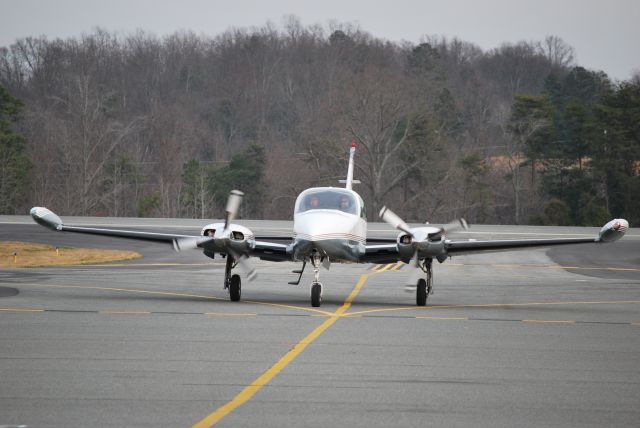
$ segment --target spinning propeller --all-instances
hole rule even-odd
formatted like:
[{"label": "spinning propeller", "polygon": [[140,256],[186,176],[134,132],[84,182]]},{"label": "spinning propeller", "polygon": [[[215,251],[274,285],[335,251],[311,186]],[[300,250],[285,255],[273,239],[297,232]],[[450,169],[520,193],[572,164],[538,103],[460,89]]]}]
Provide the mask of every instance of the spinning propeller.
[{"label": "spinning propeller", "polygon": [[255,270],[245,254],[240,254],[231,247],[231,234],[234,232],[230,230],[231,222],[237,217],[244,193],[238,190],[232,190],[227,201],[225,212],[225,218],[224,227],[220,234],[216,233],[215,237],[187,237],[174,240],[174,250],[179,251],[193,249],[198,249],[202,244],[212,241],[217,241],[216,244],[221,246],[228,255],[233,257],[237,261],[238,265],[245,275],[250,281],[258,277]]},{"label": "spinning propeller", "polygon": [[[231,221],[236,218],[244,195],[243,191],[236,190],[232,190],[227,201],[224,227],[223,234],[227,239],[230,239],[230,233],[228,229]],[[227,250],[230,256],[234,257],[243,272],[250,282],[258,276],[255,270],[245,254],[239,254],[232,249],[228,244],[227,246]]]},{"label": "spinning propeller", "polygon": [[[413,246],[412,251],[410,247],[406,249],[412,252],[411,260],[408,264],[413,268],[409,276],[409,284],[416,284],[417,280],[422,276],[422,272],[418,268],[421,266],[419,256],[420,251],[427,251],[431,244],[438,245],[442,239],[447,233],[454,232],[458,230],[468,230],[468,223],[462,218],[453,221],[440,227],[427,226],[427,227],[412,228],[396,214],[385,206],[381,210],[379,214],[382,219],[396,229],[404,233],[411,238],[411,242],[404,242],[401,237],[399,243],[409,246]],[[411,291],[415,290],[415,285],[413,285],[406,290]]]},{"label": "spinning propeller", "polygon": [[[414,233],[407,223],[402,220],[398,215],[385,206],[383,206],[379,214],[382,219],[396,229],[406,233],[413,238],[415,237]],[[440,227],[435,231],[428,234],[428,241],[437,241],[444,235],[461,229],[465,231],[469,229],[467,222],[462,218],[455,220]]]},{"label": "spinning propeller", "polygon": [[226,210],[224,230],[226,232],[231,221],[236,218],[244,195],[243,191],[236,190],[232,190],[227,201]]},{"label": "spinning propeller", "polygon": [[379,214],[382,219],[396,229],[404,232],[413,237],[413,233],[412,233],[410,228],[407,223],[402,220],[399,216],[385,206],[383,206]]}]

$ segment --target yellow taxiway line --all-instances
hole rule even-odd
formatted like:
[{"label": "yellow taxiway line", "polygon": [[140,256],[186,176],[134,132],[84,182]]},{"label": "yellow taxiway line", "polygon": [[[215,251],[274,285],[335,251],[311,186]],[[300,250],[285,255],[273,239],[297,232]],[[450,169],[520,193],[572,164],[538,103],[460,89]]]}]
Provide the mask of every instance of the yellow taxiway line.
[{"label": "yellow taxiway line", "polygon": [[353,301],[356,296],[360,291],[369,276],[363,274],[354,288],[341,306],[327,319],[299,342],[277,362],[273,366],[263,373],[231,400],[217,409],[192,427],[199,428],[209,427],[215,424],[249,400],[286,367],[309,345],[315,341],[320,335],[330,327],[350,308]]},{"label": "yellow taxiway line", "polygon": [[99,314],[112,315],[148,315],[152,313],[149,311],[136,311],[116,310],[102,310],[98,311]]},{"label": "yellow taxiway line", "polygon": [[573,320],[535,320],[530,319],[526,320],[520,320],[525,323],[546,324],[574,324],[577,322]]},{"label": "yellow taxiway line", "polygon": [[259,314],[255,313],[236,313],[216,312],[207,312],[203,314],[207,316],[220,317],[241,317],[252,316],[256,316]]},{"label": "yellow taxiway line", "polygon": [[419,319],[439,320],[469,320],[469,318],[467,317],[448,317],[430,316],[417,316],[414,318]]},{"label": "yellow taxiway line", "polygon": [[24,312],[28,313],[45,312],[45,309],[37,309],[17,308],[0,308],[0,312]]},{"label": "yellow taxiway line", "polygon": [[640,304],[640,300],[630,300],[626,301],[560,301],[538,302],[506,303],[482,304],[441,305],[425,306],[414,306],[387,308],[367,310],[348,313],[343,317],[361,316],[359,315],[374,313],[398,311],[421,310],[448,309],[477,308],[494,308],[505,307],[503,308],[513,307],[565,305],[589,305],[612,304]]},{"label": "yellow taxiway line", "polygon": [[[210,300],[227,300],[227,298],[218,297],[214,296],[162,291],[158,291],[135,289],[107,287],[72,285],[36,284],[38,283],[22,283],[23,286],[43,287],[48,288],[62,288],[81,289],[105,291],[113,291],[140,294],[160,295],[165,296],[183,297],[198,298]],[[249,303],[298,310],[314,313],[329,317],[334,314],[330,312],[317,309],[300,306],[282,304],[267,302],[245,300],[244,303]]]}]

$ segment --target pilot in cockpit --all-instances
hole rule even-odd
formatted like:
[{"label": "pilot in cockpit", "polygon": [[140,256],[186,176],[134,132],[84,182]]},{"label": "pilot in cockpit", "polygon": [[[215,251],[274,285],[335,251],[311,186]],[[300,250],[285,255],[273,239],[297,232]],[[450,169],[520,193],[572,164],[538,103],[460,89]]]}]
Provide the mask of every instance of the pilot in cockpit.
[{"label": "pilot in cockpit", "polygon": [[339,208],[340,210],[345,212],[349,212],[350,208],[351,202],[347,196],[345,195],[344,195],[340,197],[339,204]]},{"label": "pilot in cockpit", "polygon": [[311,195],[309,199],[309,209],[318,209],[320,206],[320,201],[317,195]]}]

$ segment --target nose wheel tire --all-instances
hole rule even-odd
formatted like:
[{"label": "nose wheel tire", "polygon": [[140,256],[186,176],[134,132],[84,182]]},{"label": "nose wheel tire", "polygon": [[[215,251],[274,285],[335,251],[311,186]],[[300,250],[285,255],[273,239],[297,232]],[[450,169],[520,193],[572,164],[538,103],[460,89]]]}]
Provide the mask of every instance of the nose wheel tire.
[{"label": "nose wheel tire", "polygon": [[241,295],[241,280],[239,275],[235,274],[231,276],[229,283],[229,292],[230,300],[234,302],[240,301]]},{"label": "nose wheel tire", "polygon": [[311,306],[314,307],[320,307],[322,300],[322,284],[317,282],[312,284],[311,289]]},{"label": "nose wheel tire", "polygon": [[421,278],[422,279],[419,279],[417,283],[416,294],[416,305],[419,306],[425,306],[427,301],[428,293],[427,287],[427,283],[425,279]]}]

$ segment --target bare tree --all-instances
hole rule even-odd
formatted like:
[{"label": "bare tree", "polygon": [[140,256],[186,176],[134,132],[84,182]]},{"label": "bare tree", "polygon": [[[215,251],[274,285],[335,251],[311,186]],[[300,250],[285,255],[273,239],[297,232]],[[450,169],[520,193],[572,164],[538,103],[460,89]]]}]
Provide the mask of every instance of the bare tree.
[{"label": "bare tree", "polygon": [[574,49],[561,38],[557,36],[550,35],[545,38],[545,40],[538,43],[538,49],[541,54],[545,56],[552,65],[559,68],[569,68],[574,64],[575,53]]}]

